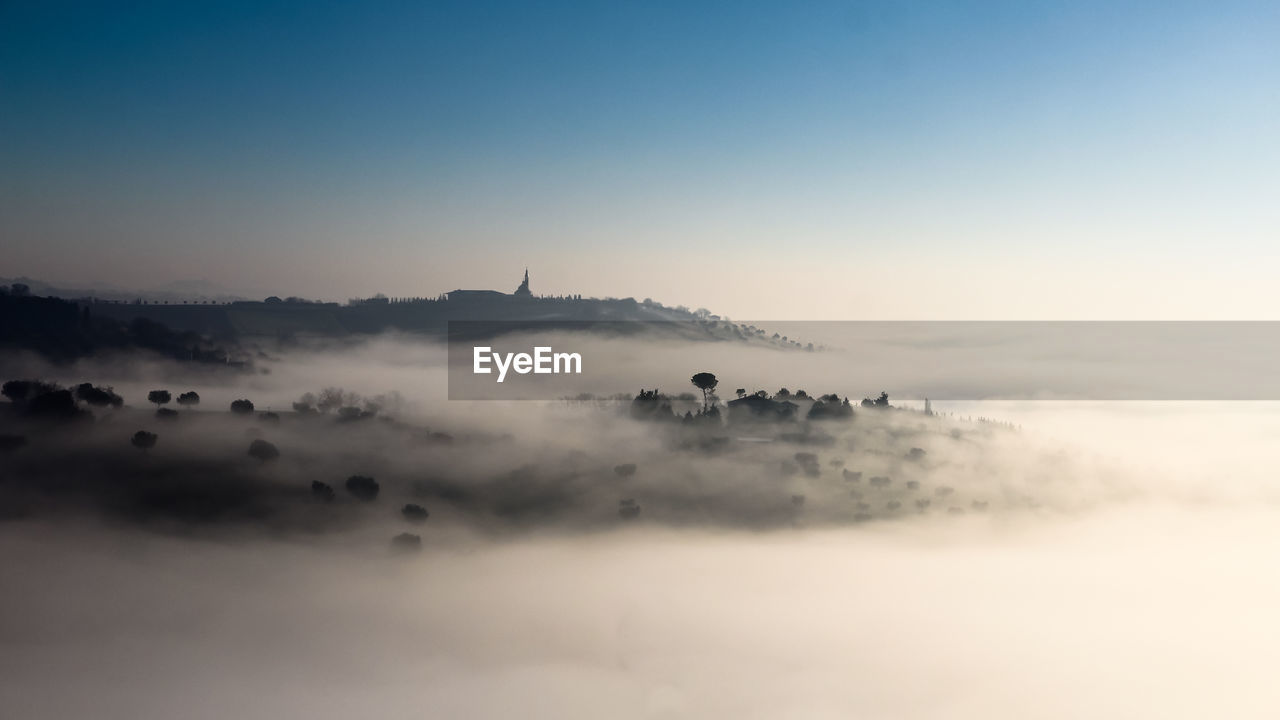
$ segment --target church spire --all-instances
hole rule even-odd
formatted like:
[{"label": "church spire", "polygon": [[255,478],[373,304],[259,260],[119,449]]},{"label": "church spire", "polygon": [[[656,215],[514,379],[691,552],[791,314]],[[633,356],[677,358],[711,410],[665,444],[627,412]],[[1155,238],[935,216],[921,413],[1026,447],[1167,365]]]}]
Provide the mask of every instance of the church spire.
[{"label": "church spire", "polygon": [[525,297],[531,297],[531,291],[529,287],[529,279],[528,268],[526,267],[523,280],[521,284],[513,294],[516,296]]}]

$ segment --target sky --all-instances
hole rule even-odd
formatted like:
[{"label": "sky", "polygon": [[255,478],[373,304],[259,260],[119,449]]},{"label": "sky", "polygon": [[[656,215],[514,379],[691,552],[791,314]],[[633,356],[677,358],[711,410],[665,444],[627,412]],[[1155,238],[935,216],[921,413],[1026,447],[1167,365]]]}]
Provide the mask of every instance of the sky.
[{"label": "sky", "polygon": [[709,309],[735,319],[1278,319],[1280,259],[1280,5],[1263,2],[613,2],[607,3],[373,2],[73,3],[12,1],[0,4],[0,276],[28,276],[64,285],[151,288],[198,280],[251,296],[273,294],[340,300],[374,294],[431,296],[460,287],[513,290],[528,265],[535,293],[646,298]]}]

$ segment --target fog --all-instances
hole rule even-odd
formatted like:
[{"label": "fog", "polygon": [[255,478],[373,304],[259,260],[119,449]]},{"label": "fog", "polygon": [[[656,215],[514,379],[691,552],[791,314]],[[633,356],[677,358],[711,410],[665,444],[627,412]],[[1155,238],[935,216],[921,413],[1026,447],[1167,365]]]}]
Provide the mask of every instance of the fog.
[{"label": "fog", "polygon": [[[350,347],[271,349],[252,373],[214,373],[134,357],[54,367],[26,358],[6,357],[6,376],[113,386],[127,405],[71,427],[21,426],[29,445],[0,458],[0,550],[8,579],[0,604],[0,704],[16,717],[582,717],[908,718],[1269,717],[1280,698],[1268,673],[1277,659],[1279,581],[1266,571],[1280,543],[1280,515],[1269,447],[1280,426],[1280,407],[1270,403],[962,402],[936,404],[940,415],[859,409],[851,422],[823,422],[799,439],[734,428],[728,447],[689,443],[689,431],[631,420],[623,402],[447,402],[443,349],[390,336]],[[770,360],[728,347],[672,346],[652,379],[619,372],[612,393],[656,386],[683,393],[693,371],[717,372],[721,394],[782,386],[859,397],[887,389],[855,368],[774,352]],[[379,402],[378,416],[353,422],[286,412],[303,394],[337,386]],[[202,404],[169,421],[155,419],[146,392],[198,390]],[[354,473],[376,477],[382,490],[368,503],[344,491],[343,480]],[[228,414],[228,403],[243,396],[281,413],[279,421]],[[253,438],[277,445],[280,458],[259,462],[244,452]],[[393,552],[389,539],[406,530],[422,536],[420,552]],[[431,511],[426,524],[408,524],[398,509],[411,501]],[[144,452],[128,445],[135,430],[153,430],[159,441]],[[308,487],[316,479],[334,486],[336,500],[318,502]],[[634,521],[620,516],[623,498],[642,508]],[[640,352],[615,340],[618,357]]]}]

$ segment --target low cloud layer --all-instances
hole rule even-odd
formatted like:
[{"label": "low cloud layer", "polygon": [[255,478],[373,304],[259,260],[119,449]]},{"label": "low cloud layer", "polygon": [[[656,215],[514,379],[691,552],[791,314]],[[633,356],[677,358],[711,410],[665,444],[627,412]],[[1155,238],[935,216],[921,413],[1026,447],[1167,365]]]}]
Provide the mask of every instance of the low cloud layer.
[{"label": "low cloud layer", "polygon": [[[757,442],[768,430],[731,429],[727,447],[687,446],[684,432],[633,420],[615,403],[443,402],[440,349],[387,339],[341,351],[295,351],[264,363],[269,374],[186,375],[167,363],[25,367],[24,376],[112,386],[126,403],[86,424],[43,426],[7,419],[4,433],[25,432],[28,444],[1,457],[5,519],[0,525],[0,552],[13,585],[1,601],[0,703],[22,717],[349,717],[353,715],[469,717],[1133,717],[1264,716],[1278,699],[1270,688],[1276,589],[1263,570],[1280,524],[1266,453],[1280,414],[1265,404],[1026,403],[942,405],[943,415],[861,409],[852,422],[818,423],[808,435]],[[383,408],[365,419],[294,415],[292,401],[337,385]],[[717,370],[725,386],[755,388],[748,363],[721,365],[691,346],[683,359],[689,370]],[[165,421],[145,403],[148,390],[199,391],[201,404]],[[829,375],[786,381],[816,392],[874,393],[876,379]],[[364,500],[344,486],[354,473],[377,478],[377,499]],[[422,537],[420,553],[395,553],[389,540],[403,531]],[[280,457],[260,460],[247,454],[254,439],[273,443]],[[400,513],[408,502],[430,511],[421,525]],[[138,429],[157,433],[154,448],[130,444]],[[254,414],[233,415],[229,403],[252,398]],[[313,480],[334,488],[332,502],[312,493]],[[641,507],[634,520],[619,511],[624,499]]]}]

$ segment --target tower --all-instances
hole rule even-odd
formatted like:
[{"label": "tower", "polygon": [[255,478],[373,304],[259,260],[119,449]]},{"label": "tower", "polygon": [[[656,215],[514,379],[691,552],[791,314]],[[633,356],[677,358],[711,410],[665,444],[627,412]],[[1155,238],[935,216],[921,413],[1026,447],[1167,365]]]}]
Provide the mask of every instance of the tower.
[{"label": "tower", "polygon": [[532,295],[529,286],[529,276],[527,267],[526,267],[523,280],[519,287],[514,291],[513,295],[519,297],[531,297]]}]

